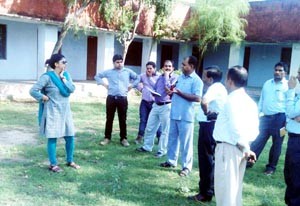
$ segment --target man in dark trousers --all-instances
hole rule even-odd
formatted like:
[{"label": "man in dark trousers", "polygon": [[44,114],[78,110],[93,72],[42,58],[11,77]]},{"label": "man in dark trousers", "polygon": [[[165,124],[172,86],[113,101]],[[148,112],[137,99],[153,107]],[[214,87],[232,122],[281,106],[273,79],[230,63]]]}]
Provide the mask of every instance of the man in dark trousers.
[{"label": "man in dark trousers", "polygon": [[214,152],[216,144],[212,136],[215,122],[219,113],[223,107],[227,97],[227,91],[224,85],[220,82],[222,79],[222,72],[218,66],[211,66],[204,69],[202,79],[207,90],[202,99],[201,106],[200,110],[198,114],[199,127],[198,146],[198,154],[199,174],[200,178],[199,185],[199,193],[188,198],[191,200],[204,202],[211,201],[212,197],[214,194]]},{"label": "man in dark trousers", "polygon": [[[296,96],[295,88],[297,84],[296,77],[291,77],[288,83],[289,90],[287,92],[286,110],[286,114],[289,120],[287,122],[286,128],[288,132],[289,139],[288,140],[286,154],[285,158],[284,173],[285,180],[286,186],[285,199],[285,203],[289,206],[299,206],[300,204],[300,144],[300,116],[299,118],[300,110],[300,97],[298,93]],[[300,82],[300,70],[299,68],[297,77]]]},{"label": "man in dark trousers", "polygon": [[[288,89],[287,81],[285,77],[287,69],[286,64],[282,62],[280,62],[274,65],[274,78],[266,81],[263,86],[259,102],[258,107],[260,113],[260,117],[259,134],[255,141],[251,145],[251,149],[256,155],[258,159],[267,142],[270,136],[272,136],[272,145],[269,154],[269,158],[268,163],[264,172],[265,175],[271,175],[275,172],[276,168],[281,152],[282,144],[285,136],[280,133],[280,130],[284,128],[286,122],[285,107],[285,99],[286,101],[285,93]],[[247,163],[248,168],[252,166],[252,163]]]},{"label": "man in dark trousers", "polygon": [[[128,92],[132,87],[137,85],[139,80],[137,74],[131,70],[127,68],[123,67],[123,58],[120,54],[113,55],[113,67],[114,68],[102,71],[95,76],[95,81],[96,79],[98,85],[104,86],[108,91],[108,95],[106,101],[106,116],[105,135],[104,139],[99,144],[103,146],[110,143],[113,125],[114,116],[117,109],[119,121],[120,133],[120,142],[122,146],[126,147],[130,146],[127,140],[127,124],[126,126],[128,103],[127,96]],[[108,80],[108,84],[102,80],[105,78]]]}]

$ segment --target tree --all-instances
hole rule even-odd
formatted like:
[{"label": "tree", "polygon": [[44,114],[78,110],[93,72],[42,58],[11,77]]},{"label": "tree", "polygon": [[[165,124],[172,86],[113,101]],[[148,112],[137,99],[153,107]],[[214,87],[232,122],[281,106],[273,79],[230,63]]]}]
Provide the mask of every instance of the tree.
[{"label": "tree", "polygon": [[63,39],[64,39],[68,31],[72,28],[76,27],[77,23],[78,23],[78,19],[83,12],[91,3],[95,3],[97,1],[95,0],[65,0],[65,2],[67,6],[67,12],[61,31],[57,41],[52,52],[52,54],[58,53],[62,46]]},{"label": "tree", "polygon": [[123,46],[123,57],[125,61],[127,52],[130,45],[135,37],[138,26],[140,22],[140,18],[143,11],[150,11],[154,8],[155,18],[153,25],[153,34],[158,38],[162,36],[161,28],[165,25],[163,23],[170,13],[170,8],[172,4],[172,0],[130,0],[101,0],[100,10],[99,8],[101,14],[109,25],[113,27],[117,30],[117,38]]},{"label": "tree", "polygon": [[246,19],[244,18],[249,12],[250,6],[248,1],[242,0],[197,0],[195,5],[191,9],[191,16],[188,23],[183,30],[183,36],[189,40],[197,40],[198,44],[199,54],[199,64],[197,70],[199,73],[200,64],[204,54],[210,45],[215,48],[222,42],[239,43],[246,35],[244,28],[247,23]]}]

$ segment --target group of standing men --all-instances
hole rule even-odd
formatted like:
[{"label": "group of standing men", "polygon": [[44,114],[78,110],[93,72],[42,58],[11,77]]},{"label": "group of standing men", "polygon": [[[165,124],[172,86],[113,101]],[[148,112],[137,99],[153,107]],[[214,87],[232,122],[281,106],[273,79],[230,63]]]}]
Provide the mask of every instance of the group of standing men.
[{"label": "group of standing men", "polygon": [[[229,67],[225,80],[225,87],[220,83],[222,79],[222,73],[218,66],[212,66],[205,69],[201,80],[195,72],[198,60],[192,56],[186,57],[182,63],[182,74],[178,76],[173,72],[174,68],[171,60],[165,60],[162,70],[163,74],[157,74],[155,62],[147,62],[146,67],[146,73],[139,76],[129,69],[123,67],[123,59],[121,55],[114,55],[113,60],[114,68],[101,72],[95,76],[96,81],[108,89],[108,94],[106,102],[106,123],[104,140],[99,143],[104,146],[110,143],[114,116],[116,109],[118,113],[120,129],[120,141],[123,146],[130,146],[127,140],[126,121],[128,104],[127,99],[127,92],[134,87],[142,91],[142,99],[140,107],[140,119],[139,132],[135,143],[143,143],[142,147],[135,149],[139,152],[151,152],[153,148],[155,137],[159,137],[159,145],[156,157],[167,155],[167,161],[160,164],[161,167],[171,168],[176,166],[180,151],[182,169],[178,175],[187,176],[192,169],[193,156],[194,102],[201,102],[201,108],[198,116],[199,126],[198,153],[199,169],[199,193],[188,198],[200,202],[211,201],[212,197],[216,196],[217,205],[242,205],[242,184],[246,166],[251,167],[262,151],[269,137],[272,136],[273,143],[269,156],[269,162],[266,167],[265,174],[269,175],[274,174],[281,151],[281,147],[284,136],[279,132],[284,128],[287,114],[288,122],[286,127],[289,133],[289,140],[285,166],[285,179],[287,184],[286,201],[288,205],[299,205],[299,179],[295,175],[298,170],[295,161],[300,161],[293,154],[299,155],[299,147],[300,125],[298,117],[300,113],[300,101],[295,96],[295,89],[296,81],[293,77],[288,83],[285,79],[286,66],[281,62],[275,65],[274,78],[266,82],[263,87],[258,109],[256,104],[245,92],[248,76],[247,70],[240,66]],[[102,78],[107,78],[108,84],[104,82]]]}]

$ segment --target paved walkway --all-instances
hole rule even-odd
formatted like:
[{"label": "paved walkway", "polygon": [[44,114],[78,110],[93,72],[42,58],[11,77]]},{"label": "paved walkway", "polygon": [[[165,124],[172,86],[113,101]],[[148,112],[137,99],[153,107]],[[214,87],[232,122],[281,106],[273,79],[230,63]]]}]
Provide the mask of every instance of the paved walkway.
[{"label": "paved walkway", "polygon": [[[34,101],[34,99],[30,96],[29,91],[32,86],[35,82],[36,81],[0,81],[0,100],[23,101]],[[107,90],[103,87],[96,84],[95,81],[75,81],[76,90],[75,91],[70,97],[72,102],[73,101],[88,101],[92,99],[105,99],[107,94]]]},{"label": "paved walkway", "polygon": [[[29,94],[30,89],[35,82],[36,81],[0,81],[0,100],[23,101],[35,101]],[[104,87],[97,85],[95,81],[74,81],[76,88],[75,92],[70,97],[71,101],[92,101],[96,100],[105,101],[107,95],[107,91]],[[257,101],[258,101],[260,93],[260,88],[247,88],[247,91],[250,96]],[[129,92],[129,97],[131,100],[135,100],[139,101],[140,98],[137,95],[134,89]]]}]

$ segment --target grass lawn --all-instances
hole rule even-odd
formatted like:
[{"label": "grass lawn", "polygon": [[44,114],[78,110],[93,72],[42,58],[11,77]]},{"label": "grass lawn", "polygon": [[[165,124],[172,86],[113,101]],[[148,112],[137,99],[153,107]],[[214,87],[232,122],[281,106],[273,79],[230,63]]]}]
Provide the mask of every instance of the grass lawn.
[{"label": "grass lawn", "polygon": [[[157,166],[166,159],[155,159],[154,154],[140,154],[134,151],[137,147],[133,142],[136,137],[139,119],[138,112],[138,103],[130,102],[128,114],[128,138],[131,145],[127,148],[122,147],[119,142],[119,134],[117,115],[114,125],[112,142],[107,147],[99,146],[99,141],[103,138],[105,119],[105,105],[98,103],[71,103],[75,125],[77,129],[75,155],[75,162],[81,165],[81,170],[74,170],[65,166],[64,142],[59,140],[57,150],[59,163],[64,171],[58,174],[47,171],[48,161],[46,151],[46,139],[37,136],[37,103],[0,102],[0,134],[4,132],[10,135],[0,138],[0,205],[76,205],[145,206],[204,205],[215,206],[215,200],[206,204],[192,203],[187,200],[187,196],[197,193],[198,189],[198,175],[197,148],[198,124],[195,122],[194,151],[194,167],[190,176],[183,178],[179,177],[180,166],[174,169],[164,169]],[[276,173],[271,176],[265,176],[263,172],[267,159],[270,143],[266,147],[260,159],[254,167],[245,172],[243,195],[244,206],[284,206],[284,198],[285,186],[283,174],[283,168],[286,145],[285,139],[281,158]],[[32,138],[34,140],[24,144],[11,144],[17,141]],[[12,143],[6,144],[9,139]]]}]

